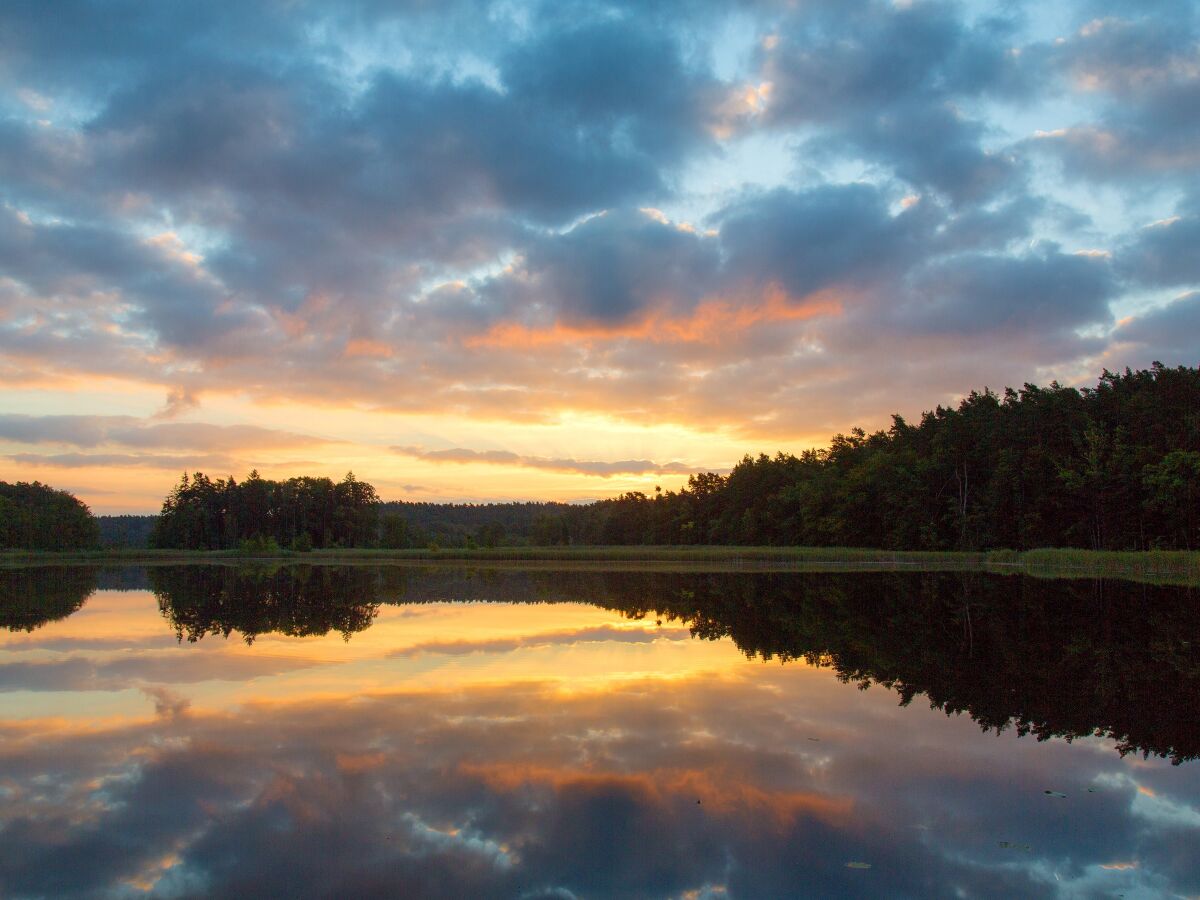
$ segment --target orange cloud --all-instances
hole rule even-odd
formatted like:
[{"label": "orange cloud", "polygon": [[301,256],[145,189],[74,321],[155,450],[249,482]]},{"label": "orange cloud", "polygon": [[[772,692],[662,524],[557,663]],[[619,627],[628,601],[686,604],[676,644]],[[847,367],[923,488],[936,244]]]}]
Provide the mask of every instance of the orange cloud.
[{"label": "orange cloud", "polygon": [[838,315],[843,307],[843,293],[834,289],[819,291],[795,302],[778,284],[770,284],[763,293],[761,301],[753,303],[717,299],[701,302],[689,315],[675,318],[661,311],[652,311],[632,321],[609,325],[573,325],[557,322],[548,327],[533,327],[511,322],[498,323],[482,335],[465,339],[464,346],[522,349],[567,343],[580,343],[624,339],[647,340],[654,343],[692,343],[717,344],[732,331],[742,331],[764,323],[804,320],[826,315]]},{"label": "orange cloud", "polygon": [[347,342],[343,355],[348,358],[362,357],[383,359],[392,357],[394,352],[391,346],[383,342],[369,339],[354,339]]}]

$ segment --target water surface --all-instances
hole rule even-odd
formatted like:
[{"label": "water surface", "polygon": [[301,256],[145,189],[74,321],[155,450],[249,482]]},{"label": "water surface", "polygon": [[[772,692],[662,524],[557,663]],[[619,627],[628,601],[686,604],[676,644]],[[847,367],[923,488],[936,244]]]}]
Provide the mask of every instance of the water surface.
[{"label": "water surface", "polygon": [[7,897],[393,897],[1156,897],[1200,894],[1200,614],[1195,591],[1109,581],[1057,581],[957,573],[670,573],[307,567],[276,569],[188,566],[114,572],[85,568],[0,570],[0,893]]}]

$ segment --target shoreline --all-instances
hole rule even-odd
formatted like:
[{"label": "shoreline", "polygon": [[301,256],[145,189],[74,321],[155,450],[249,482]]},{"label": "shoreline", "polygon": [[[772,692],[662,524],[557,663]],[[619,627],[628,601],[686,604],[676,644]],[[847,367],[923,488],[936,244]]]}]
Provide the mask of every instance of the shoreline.
[{"label": "shoreline", "polygon": [[1111,577],[1200,586],[1200,551],[1101,551],[1070,549],[1001,550],[964,552],[948,551],[896,551],[854,548],[699,546],[628,546],[524,547],[385,550],[372,549],[289,551],[266,554],[247,554],[235,550],[213,551],[112,549],[92,551],[0,551],[0,567],[89,564],[93,565],[266,564],[289,565],[416,565],[467,564],[490,567],[671,569],[681,567],[711,571],[979,571],[1053,577]]}]

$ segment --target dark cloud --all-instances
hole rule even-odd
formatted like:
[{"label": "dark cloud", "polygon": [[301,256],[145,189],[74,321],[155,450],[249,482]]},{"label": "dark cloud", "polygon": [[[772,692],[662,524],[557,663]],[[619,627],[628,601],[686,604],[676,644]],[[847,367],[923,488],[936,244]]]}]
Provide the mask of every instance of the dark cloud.
[{"label": "dark cloud", "polygon": [[782,189],[736,202],[718,215],[721,239],[733,277],[765,282],[779,281],[797,299],[830,286],[860,287],[900,273],[920,248],[921,233],[928,228],[921,206],[895,216],[889,212],[886,193],[866,184],[827,185],[800,192]]},{"label": "dark cloud", "polygon": [[172,718],[185,714],[190,706],[190,700],[160,685],[154,685],[141,688],[142,692],[154,702],[156,714],[163,717]]},{"label": "dark cloud", "polygon": [[225,291],[178,250],[177,238],[168,232],[149,239],[136,239],[117,224],[106,220],[92,224],[37,223],[9,208],[0,209],[0,269],[31,291],[54,297],[59,303],[104,301],[114,290],[120,293],[122,302],[134,305],[136,317],[162,340],[182,346],[193,346],[253,325],[255,316],[248,310],[227,308]]},{"label": "dark cloud", "polygon": [[154,417],[164,419],[171,419],[200,406],[200,398],[196,393],[185,387],[176,387],[168,390],[163,408]]},{"label": "dark cloud", "polygon": [[1043,335],[1090,325],[1112,323],[1108,303],[1117,289],[1107,258],[1063,253],[1053,245],[1024,256],[966,254],[917,269],[910,277],[908,288],[912,298],[897,310],[902,324],[923,333],[996,334],[1014,331],[1029,332]]},{"label": "dark cloud", "polygon": [[945,3],[894,4],[870,2],[831,7],[805,5],[783,23],[763,53],[763,72],[771,87],[766,115],[774,124],[820,126],[819,136],[803,144],[804,153],[834,159],[847,153],[881,164],[912,185],[937,191],[959,203],[977,201],[1019,184],[1020,168],[1017,159],[983,149],[988,126],[959,112],[959,104],[971,99],[1024,97],[1032,91],[1036,73],[1011,51],[1013,24],[993,17],[968,26],[959,8]]},{"label": "dark cloud", "polygon": [[895,4],[884,2],[859,2],[847,4],[809,4],[798,6],[793,18],[784,18],[771,46],[763,51],[768,74],[775,75],[771,116],[784,120],[834,121],[902,103],[914,97],[941,100],[954,96],[1023,94],[1031,88],[1007,47],[1011,26],[1000,19],[985,19],[973,27],[965,23],[961,8],[949,3]]},{"label": "dark cloud", "polygon": [[1119,266],[1127,276],[1143,284],[1168,287],[1200,284],[1200,215],[1180,215],[1147,226],[1136,233],[1131,242],[1121,249],[1118,259]]},{"label": "dark cloud", "polygon": [[1018,158],[1009,152],[985,150],[984,145],[987,129],[981,122],[967,120],[950,102],[939,105],[896,105],[831,137],[813,139],[804,145],[805,154],[814,153],[828,160],[837,159],[847,148],[873,162],[886,164],[901,179],[919,188],[936,191],[962,205],[985,201],[1009,188],[1015,187],[1022,174]]},{"label": "dark cloud", "polygon": [[619,134],[623,142],[652,159],[675,160],[710,140],[706,128],[714,114],[722,89],[702,66],[688,65],[674,33],[646,26],[638,20],[608,18],[546,31],[534,41],[516,48],[501,68],[501,77],[508,90],[539,110],[539,117],[559,111],[598,138]]},{"label": "dark cloud", "polygon": [[644,212],[628,211],[598,215],[562,234],[548,236],[530,245],[518,271],[492,284],[500,303],[514,315],[549,315],[573,324],[618,323],[655,308],[669,313],[686,311],[713,286],[718,264],[714,243],[693,231],[684,230]]}]

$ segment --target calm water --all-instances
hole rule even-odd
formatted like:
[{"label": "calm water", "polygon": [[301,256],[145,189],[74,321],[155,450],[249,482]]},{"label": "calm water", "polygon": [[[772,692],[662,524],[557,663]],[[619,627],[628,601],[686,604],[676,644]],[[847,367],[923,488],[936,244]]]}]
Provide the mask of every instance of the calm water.
[{"label": "calm water", "polygon": [[1135,584],[955,574],[701,574],[332,568],[246,571],[216,566],[104,572],[85,568],[0,571],[0,895],[7,897],[612,897],[1170,897],[1200,892],[1200,592]]}]

